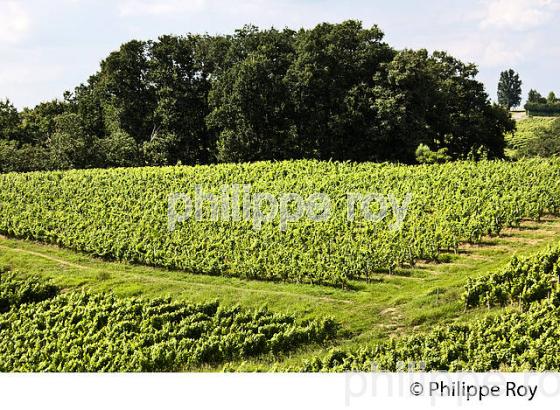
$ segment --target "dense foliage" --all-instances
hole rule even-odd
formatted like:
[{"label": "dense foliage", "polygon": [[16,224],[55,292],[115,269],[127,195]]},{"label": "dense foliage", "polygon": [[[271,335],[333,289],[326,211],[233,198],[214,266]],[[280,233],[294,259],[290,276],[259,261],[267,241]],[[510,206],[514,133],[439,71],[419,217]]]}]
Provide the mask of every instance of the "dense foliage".
[{"label": "dense foliage", "polygon": [[13,273],[6,270],[0,267],[0,313],[4,313],[11,308],[22,304],[39,302],[54,297],[58,291],[55,286],[47,282],[42,281],[37,276],[29,277],[18,277]]},{"label": "dense foliage", "polygon": [[[265,309],[244,311],[237,307],[220,307],[217,302],[193,305],[161,299],[147,300],[132,298],[119,299],[111,295],[80,293],[68,293],[39,301],[24,297],[12,304],[8,312],[0,313],[0,371],[47,371],[70,372],[121,371],[178,371],[266,354],[276,354],[290,351],[305,344],[320,342],[335,335],[336,327],[332,320],[299,321],[290,315],[271,313]],[[19,281],[11,276],[8,283],[0,282],[0,296],[6,292],[25,293],[31,284],[27,281]],[[35,283],[34,287],[48,286]]]},{"label": "dense foliage", "polygon": [[249,25],[230,35],[210,35],[163,36],[154,41],[129,41],[102,61],[98,72],[65,96],[63,101],[49,101],[19,112],[7,101],[0,101],[0,172],[126,166],[192,164],[309,158],[326,160],[385,161],[415,162],[415,149],[422,143],[434,151],[445,149],[453,160],[470,156],[503,157],[504,134],[515,127],[507,111],[491,104],[482,84],[476,80],[477,66],[464,63],[443,52],[429,53],[425,50],[395,50],[383,41],[383,34],[378,27],[365,28],[355,20],[338,24],[321,24],[311,29],[260,30]]},{"label": "dense foliage", "polygon": [[509,69],[500,73],[500,77],[498,85],[497,95],[499,104],[509,110],[513,107],[519,106],[521,102],[521,96],[522,90],[521,88],[522,82],[519,77],[518,73],[511,69]]},{"label": "dense foliage", "polygon": [[560,116],[560,102],[556,102],[554,103],[527,103],[525,106],[528,115],[535,116]]},{"label": "dense foliage", "polygon": [[550,128],[556,119],[548,117],[530,117],[517,121],[516,132],[505,135],[508,148],[519,150],[525,148],[527,144],[535,139],[545,131]]},{"label": "dense foliage", "polygon": [[550,122],[548,126],[536,130],[533,138],[527,141],[518,151],[519,155],[525,157],[532,157],[536,156],[543,157],[551,157],[560,155],[560,118],[556,118],[555,120]]},{"label": "dense foliage", "polygon": [[560,278],[560,247],[554,247],[527,258],[513,257],[509,264],[501,271],[478,278],[469,278],[463,297],[467,308],[475,307],[480,305],[490,307],[498,305],[502,306],[513,303],[518,304],[526,308],[532,303],[547,298],[558,298],[558,285]]},{"label": "dense foliage", "polygon": [[[393,272],[400,266],[413,265],[417,259],[437,260],[441,251],[456,251],[461,241],[477,242],[485,235],[497,235],[504,227],[515,226],[524,218],[537,219],[547,213],[557,214],[560,203],[560,160],[526,160],[515,163],[499,162],[464,162],[410,167],[386,164],[303,161],[205,166],[75,171],[0,175],[0,233],[52,243],[104,257],[178,269],[198,273],[345,286],[349,279],[371,279],[378,271]],[[210,206],[206,203],[202,222],[190,217],[170,231],[168,226],[169,194],[184,193],[194,201],[196,186],[200,185],[205,193],[222,194],[232,195],[232,184],[249,184],[251,193],[268,193],[279,199],[282,193],[299,193],[304,199],[316,192],[327,194],[331,201],[330,214],[324,221],[316,222],[307,217],[288,223],[285,232],[279,229],[279,217],[263,222],[260,230],[254,229],[254,217],[233,222],[227,215],[216,221],[210,219]],[[367,220],[358,206],[354,221],[348,221],[348,193],[394,195],[394,201],[387,200],[387,216],[380,221]],[[394,229],[396,206],[402,206],[408,193],[410,201],[400,229]],[[174,206],[179,213],[184,203]]]},{"label": "dense foliage", "polygon": [[425,335],[416,335],[388,341],[372,347],[365,347],[352,350],[335,349],[326,355],[308,360],[302,369],[290,369],[310,372],[327,371],[337,372],[346,371],[408,371],[412,370],[441,371],[469,371],[484,372],[493,370],[508,371],[560,371],[560,309],[556,304],[548,303],[534,303],[529,311],[525,312],[514,311],[488,317],[469,324],[456,324],[437,328]]},{"label": "dense foliage", "polygon": [[301,369],[289,369],[309,372],[326,371],[400,371],[420,370],[433,371],[469,371],[484,372],[493,370],[508,371],[560,371],[560,294],[557,290],[560,271],[560,245],[526,258],[514,257],[502,271],[468,281],[464,298],[467,307],[503,305],[510,303],[519,303],[523,309],[506,309],[470,323],[439,326],[427,333],[391,339],[373,346],[353,349],[334,349],[324,356],[317,356],[307,361]]},{"label": "dense foliage", "polygon": [[550,117],[545,118],[541,117],[534,117],[518,121],[516,133],[507,135],[506,139],[509,148],[514,149],[509,155],[516,158],[533,157],[551,157],[560,155],[560,118]]},{"label": "dense foliage", "polygon": [[556,98],[555,92],[550,92],[546,98],[541,95],[538,91],[532,89],[529,91],[528,98],[527,102],[524,107],[528,115],[535,116],[556,116],[560,115],[560,99]]}]

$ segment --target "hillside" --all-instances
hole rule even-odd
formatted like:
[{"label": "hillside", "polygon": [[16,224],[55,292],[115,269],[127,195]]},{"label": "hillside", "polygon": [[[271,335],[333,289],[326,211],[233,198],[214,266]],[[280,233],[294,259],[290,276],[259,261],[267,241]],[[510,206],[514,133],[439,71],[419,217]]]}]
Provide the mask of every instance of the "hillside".
[{"label": "hillside", "polygon": [[7,266],[16,271],[34,273],[51,280],[65,291],[86,290],[97,293],[112,292],[120,298],[133,296],[145,298],[170,297],[175,301],[202,303],[217,299],[226,306],[239,305],[247,309],[256,309],[266,305],[273,312],[290,313],[301,319],[320,319],[331,317],[341,326],[339,338],[322,346],[309,346],[296,353],[232,363],[227,367],[243,370],[269,370],[274,367],[299,366],[306,360],[317,355],[323,355],[332,347],[356,348],[385,340],[391,336],[403,336],[428,332],[435,325],[448,325],[452,323],[465,323],[500,311],[500,308],[478,308],[466,313],[461,297],[468,278],[482,277],[500,269],[508,263],[512,255],[530,255],[558,242],[560,235],[560,219],[546,219],[539,223],[524,222],[520,229],[508,229],[498,238],[487,238],[479,245],[464,246],[458,255],[450,257],[451,262],[436,264],[420,264],[414,269],[408,269],[398,275],[381,275],[371,283],[364,283],[352,292],[320,286],[273,283],[258,281],[216,277],[115,262],[109,262],[51,245],[0,237],[0,266]]},{"label": "hillside", "polygon": [[517,150],[523,147],[530,141],[536,137],[536,132],[540,129],[547,129],[557,117],[524,117],[516,120],[517,130],[513,133],[509,133],[505,136],[507,147],[507,155],[515,159]]},{"label": "hillside", "polygon": [[[236,305],[247,312],[267,306],[272,313],[293,315],[298,321],[332,319],[339,330],[335,338],[297,336],[290,347],[273,355],[264,350],[256,357],[236,353],[225,360],[213,359],[172,364],[176,369],[193,362],[196,369],[236,369],[241,370],[300,369],[314,363],[310,370],[324,368],[312,361],[324,356],[333,347],[355,350],[390,339],[430,333],[436,325],[447,327],[453,323],[466,323],[504,312],[500,306],[466,308],[463,296],[469,278],[484,277],[505,267],[514,255],[531,255],[557,243],[560,226],[557,201],[560,164],[555,160],[529,160],[511,164],[502,162],[458,163],[415,167],[379,164],[325,163],[310,161],[189,167],[102,170],[0,175],[2,214],[0,221],[0,265],[21,275],[34,274],[51,281],[65,294],[78,292],[113,293],[119,298],[139,297],[143,300],[170,296],[173,302],[207,304],[216,299],[226,309]],[[407,191],[413,194],[400,230],[390,230],[395,218],[375,222],[367,219],[347,221],[345,210],[334,207],[329,221],[291,220],[284,231],[280,229],[281,216],[262,220],[261,230],[255,230],[254,221],[177,220],[177,230],[168,230],[168,193],[192,191],[197,183],[203,183],[208,192],[218,193],[221,185],[243,180],[251,183],[256,192],[310,194],[317,191],[339,199],[347,192],[394,194],[401,202]],[[211,217],[211,206],[202,214]],[[239,340],[234,332],[228,337]],[[260,340],[267,335],[255,334]]]}]

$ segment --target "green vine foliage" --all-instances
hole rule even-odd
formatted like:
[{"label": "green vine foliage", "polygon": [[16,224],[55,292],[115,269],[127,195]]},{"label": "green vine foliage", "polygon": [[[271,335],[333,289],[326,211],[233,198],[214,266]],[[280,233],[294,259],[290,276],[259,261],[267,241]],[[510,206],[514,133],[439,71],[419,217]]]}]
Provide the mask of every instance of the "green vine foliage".
[{"label": "green vine foliage", "polygon": [[[272,313],[265,309],[243,310],[238,307],[222,307],[216,302],[200,304],[189,304],[162,299],[117,298],[109,294],[92,294],[79,291],[52,296],[49,284],[36,284],[10,276],[9,281],[0,283],[1,300],[10,300],[10,310],[0,314],[0,372],[92,372],[179,371],[217,365],[261,355],[286,353],[306,344],[319,343],[336,336],[337,326],[331,319],[299,321],[292,315]],[[26,297],[11,297],[15,294]]]},{"label": "green vine foliage", "polygon": [[515,306],[472,322],[438,327],[427,333],[391,339],[376,345],[353,349],[334,349],[324,356],[317,356],[307,361],[302,368],[292,370],[316,372],[321,371],[335,372],[346,371],[471,371],[484,372],[493,370],[508,371],[560,371],[560,294],[557,289],[560,260],[560,246],[556,246],[526,258],[514,257],[502,271],[474,280],[469,280],[463,297],[467,307],[504,305],[514,303],[522,308]]},{"label": "green vine foliage", "polygon": [[0,268],[0,313],[6,313],[11,307],[29,303],[33,303],[42,301],[53,297],[58,293],[58,289],[53,285],[40,279],[36,276],[24,277],[19,277],[15,274],[4,269]]},{"label": "green vine foliage", "polygon": [[469,278],[463,295],[463,299],[467,308],[471,308],[479,306],[504,306],[510,304],[517,304],[527,309],[531,303],[547,298],[558,298],[558,282],[560,278],[560,246],[555,246],[528,258],[519,258],[514,256],[505,268],[498,272],[478,278]]},{"label": "green vine foliage", "polygon": [[[523,218],[538,219],[546,213],[558,214],[560,195],[560,159],[525,160],[514,163],[482,161],[413,166],[389,164],[303,161],[266,162],[207,166],[92,170],[0,175],[0,233],[16,237],[44,241],[102,257],[201,273],[266,280],[346,286],[349,280],[368,280],[379,272],[394,272],[398,267],[414,265],[417,260],[439,260],[443,251],[457,251],[461,242],[479,242],[484,235],[498,235],[504,227],[518,225]],[[168,231],[168,195],[178,192],[194,196],[195,186],[200,185],[206,193],[221,194],[222,186],[232,184],[249,184],[253,193],[269,193],[279,198],[282,193],[299,193],[305,198],[315,192],[326,193],[331,200],[331,213],[327,221],[315,222],[305,217],[289,224],[283,233],[279,228],[279,218],[263,223],[261,231],[254,230],[252,221],[196,221],[192,218],[178,224],[174,231]],[[401,229],[390,229],[395,220],[392,210],[381,222],[366,221],[360,212],[352,223],[347,218],[347,193],[394,195],[400,205],[408,192],[412,195]]]},{"label": "green vine foliage", "polygon": [[308,360],[302,368],[290,370],[313,372],[372,371],[408,371],[412,370],[441,371],[469,371],[484,372],[493,370],[508,371],[560,371],[560,310],[556,303],[536,302],[527,312],[511,311],[479,320],[472,323],[438,327],[426,335],[417,335],[396,339],[370,347],[365,347],[352,350],[339,349],[330,351],[327,355]]}]

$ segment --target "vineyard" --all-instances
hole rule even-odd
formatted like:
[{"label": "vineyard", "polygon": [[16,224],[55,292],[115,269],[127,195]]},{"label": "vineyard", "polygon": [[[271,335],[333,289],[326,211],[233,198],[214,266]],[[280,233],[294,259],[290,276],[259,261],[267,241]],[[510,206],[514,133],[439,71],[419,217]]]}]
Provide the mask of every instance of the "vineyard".
[{"label": "vineyard", "polygon": [[489,308],[495,306],[504,306],[510,304],[517,304],[526,308],[534,302],[548,298],[555,299],[559,297],[558,286],[560,279],[560,247],[554,247],[530,257],[520,259],[514,256],[509,264],[501,271],[477,279],[470,278],[467,283],[465,292],[463,296],[467,309],[483,305]]},{"label": "vineyard", "polygon": [[113,295],[78,292],[56,295],[56,288],[37,277],[25,277],[4,271],[0,278],[0,372],[14,371],[21,372],[37,371],[62,372],[129,371],[179,371],[262,355],[286,353],[310,343],[320,343],[336,336],[336,324],[331,320],[299,321],[292,315],[274,314],[265,309],[243,310],[238,307],[222,307],[216,302],[201,304],[185,304],[162,299],[117,298]]},{"label": "vineyard", "polygon": [[[498,235],[505,227],[518,226],[523,218],[538,220],[545,214],[557,214],[560,206],[560,160],[526,160],[514,163],[500,162],[463,162],[438,165],[411,166],[304,161],[269,162],[207,166],[74,171],[0,175],[0,233],[14,237],[41,241],[106,258],[181,270],[193,273],[228,276],[252,279],[331,285],[346,288],[350,280],[372,280],[380,273],[393,273],[404,267],[412,267],[419,261],[439,261],[443,252],[457,252],[461,242],[478,243],[485,235]],[[278,196],[283,193],[297,193],[305,197],[315,193],[327,194],[332,203],[330,217],[320,223],[305,219],[290,223],[285,231],[280,230],[278,216],[255,231],[252,221],[211,220],[197,221],[189,219],[177,225],[173,232],[168,229],[168,197],[174,193],[194,194],[196,186],[202,186],[205,192],[220,195],[223,186],[250,184],[252,192],[267,193]],[[390,229],[396,220],[392,213],[381,221],[373,223],[359,214],[354,221],[347,220],[347,193],[394,195],[400,206],[408,193],[411,198],[401,229]]]},{"label": "vineyard", "polygon": [[329,371],[370,371],[374,370],[393,371],[425,370],[430,371],[470,371],[481,372],[494,370],[507,371],[560,371],[560,309],[558,305],[546,302],[535,304],[528,312],[511,312],[494,316],[468,324],[439,327],[426,335],[417,335],[391,340],[373,347],[367,347],[354,350],[334,350],[321,357],[310,359],[301,369],[290,369],[310,372]]},{"label": "vineyard", "polygon": [[506,135],[506,141],[509,148],[516,150],[525,147],[527,143],[536,137],[536,132],[541,129],[545,129],[549,127],[556,118],[554,117],[530,117],[516,122],[517,128],[515,133]]},{"label": "vineyard", "polygon": [[[149,371],[226,370],[353,371],[417,369],[436,370],[560,370],[559,320],[560,228],[560,160],[529,159],[515,162],[468,162],[415,166],[302,161],[204,166],[72,171],[0,175],[0,246],[0,266],[11,266],[0,275],[0,371]],[[204,207],[205,220],[177,220],[174,231],[169,229],[169,193],[192,194],[199,186],[216,195],[238,184],[248,184],[255,193],[297,193],[306,198],[315,193],[324,193],[333,201],[330,218],[318,222],[305,218],[289,222],[285,231],[278,215],[256,230],[252,220],[212,220],[212,206]],[[401,229],[391,229],[396,219],[391,200],[387,218],[374,222],[359,214],[350,222],[347,213],[347,193],[378,193],[396,198],[399,206],[409,193],[411,198]],[[38,273],[31,277],[13,271]]]},{"label": "vineyard", "polygon": [[[418,3],[401,5],[352,2],[243,1],[238,4],[179,0],[96,2],[74,1],[57,8],[56,24],[44,24],[51,2],[0,0],[0,86],[0,208],[0,376],[0,394],[14,397],[15,407],[22,401],[77,405],[86,396],[89,407],[172,407],[174,398],[195,408],[245,408],[271,401],[277,407],[340,408],[335,396],[343,388],[346,407],[370,407],[385,399],[430,406],[501,400],[513,409],[523,402],[553,400],[544,372],[560,372],[560,103],[558,81],[549,79],[560,62],[557,38],[560,0]],[[368,372],[376,382],[380,372],[411,372],[410,377],[392,374],[385,392],[358,373],[361,389],[343,374],[318,383],[280,384],[242,373],[321,373]],[[43,373],[49,379],[28,385],[8,373]],[[136,373],[102,378],[97,384],[80,373]],[[387,38],[375,15],[400,29]],[[216,384],[200,373],[232,373]],[[468,62],[451,55],[452,49],[462,51]],[[406,36],[416,37],[407,47]]]},{"label": "vineyard", "polygon": [[302,368],[293,370],[314,371],[370,371],[374,370],[401,371],[417,370],[436,371],[470,371],[481,372],[494,370],[507,371],[560,371],[560,298],[557,292],[560,250],[556,247],[527,258],[520,259],[516,257],[500,272],[467,282],[464,298],[469,309],[484,303],[489,308],[495,304],[520,303],[522,310],[507,310],[470,323],[441,326],[426,334],[409,336],[399,339],[393,339],[375,346],[351,350],[332,350],[327,355],[308,360]]}]

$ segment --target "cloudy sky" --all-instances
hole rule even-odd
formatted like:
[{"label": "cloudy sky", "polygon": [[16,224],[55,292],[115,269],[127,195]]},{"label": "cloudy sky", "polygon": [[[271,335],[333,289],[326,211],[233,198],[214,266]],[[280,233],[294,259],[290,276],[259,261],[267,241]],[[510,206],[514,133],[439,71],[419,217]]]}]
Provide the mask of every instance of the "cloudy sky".
[{"label": "cloudy sky", "polygon": [[153,0],[0,0],[0,98],[9,97],[17,107],[32,106],[41,101],[62,96],[63,91],[72,89],[97,70],[101,59],[129,39],[151,39],[163,34],[206,33],[230,33],[248,22],[263,27],[311,27],[320,22],[338,22],[348,19],[361,19],[366,26],[378,24],[386,34],[386,40],[396,48],[426,48],[430,50],[446,50],[463,60],[476,63],[480,69],[479,79],[484,82],[491,97],[495,98],[496,84],[500,71],[511,67],[520,73],[525,95],[530,88],[536,88],[544,94],[551,90],[560,95],[560,0],[426,0],[420,1],[398,0],[389,1],[369,0]]}]

